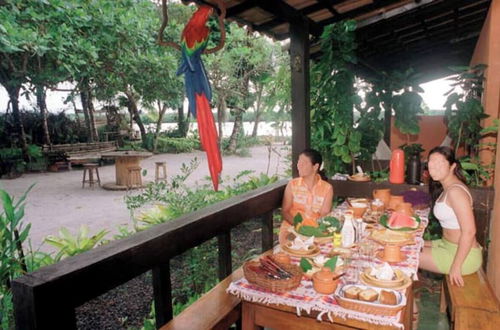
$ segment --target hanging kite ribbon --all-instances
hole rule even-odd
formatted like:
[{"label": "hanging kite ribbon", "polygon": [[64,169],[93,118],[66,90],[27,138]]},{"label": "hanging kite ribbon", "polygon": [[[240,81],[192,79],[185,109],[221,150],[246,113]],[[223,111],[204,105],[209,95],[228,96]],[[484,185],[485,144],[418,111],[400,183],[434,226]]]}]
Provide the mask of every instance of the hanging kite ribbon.
[{"label": "hanging kite ribbon", "polygon": [[221,41],[219,45],[212,49],[206,50],[210,31],[206,25],[209,17],[214,11],[212,7],[205,5],[198,5],[198,9],[193,15],[185,27],[182,33],[180,46],[174,43],[163,41],[163,32],[168,23],[166,4],[166,0],[162,0],[163,21],[159,34],[158,41],[160,45],[172,46],[182,51],[182,59],[177,74],[184,74],[186,94],[189,101],[189,111],[197,120],[200,139],[201,144],[207,155],[209,170],[214,188],[217,192],[218,188],[219,176],[222,170],[222,160],[218,144],[218,136],[212,112],[210,106],[212,95],[210,84],[201,57],[201,53],[212,53],[222,48],[225,40],[225,31],[223,22],[225,15],[225,8],[224,3],[220,0],[217,1],[220,10],[219,21],[219,25],[221,29]]}]

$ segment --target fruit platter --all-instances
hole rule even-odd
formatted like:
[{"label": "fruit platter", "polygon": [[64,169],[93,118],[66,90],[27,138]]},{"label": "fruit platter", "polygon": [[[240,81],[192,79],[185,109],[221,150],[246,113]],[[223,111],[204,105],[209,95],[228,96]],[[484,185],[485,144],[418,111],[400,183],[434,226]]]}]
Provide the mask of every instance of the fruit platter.
[{"label": "fruit platter", "polygon": [[384,227],[391,230],[396,231],[400,231],[409,232],[416,231],[419,227],[421,223],[421,219],[417,215],[413,216],[409,216],[398,212],[393,212],[390,216],[387,214],[382,215],[379,220],[380,224]]},{"label": "fruit platter", "polygon": [[339,232],[342,228],[342,224],[339,219],[333,216],[326,216],[322,218],[318,219],[317,224],[318,222],[318,227],[303,225],[301,225],[302,221],[302,217],[300,213],[295,216],[294,220],[294,224],[296,232],[304,238],[315,237],[314,241],[317,243],[322,243],[331,241],[334,234]]}]

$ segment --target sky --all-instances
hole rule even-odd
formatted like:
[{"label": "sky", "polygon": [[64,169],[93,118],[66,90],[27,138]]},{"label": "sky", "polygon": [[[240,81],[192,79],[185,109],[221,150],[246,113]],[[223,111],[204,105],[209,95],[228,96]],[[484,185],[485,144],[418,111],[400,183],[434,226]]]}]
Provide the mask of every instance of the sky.
[{"label": "sky", "polygon": [[[444,95],[450,88],[449,83],[445,78],[435,80],[421,85],[425,92],[422,95],[425,103],[429,106],[430,110],[438,110],[442,109],[446,99]],[[58,112],[66,109],[69,112],[73,112],[73,105],[70,103],[64,105],[64,101],[68,94],[67,92],[48,91],[47,104],[48,109],[53,112]],[[8,95],[3,87],[0,86],[0,112],[5,112],[9,100]],[[20,106],[29,109],[33,108],[36,104],[36,100],[33,96],[29,102],[25,97],[20,97],[21,102]],[[77,107],[81,109],[81,104],[77,101]],[[68,88],[68,86],[59,86],[62,88]]]}]

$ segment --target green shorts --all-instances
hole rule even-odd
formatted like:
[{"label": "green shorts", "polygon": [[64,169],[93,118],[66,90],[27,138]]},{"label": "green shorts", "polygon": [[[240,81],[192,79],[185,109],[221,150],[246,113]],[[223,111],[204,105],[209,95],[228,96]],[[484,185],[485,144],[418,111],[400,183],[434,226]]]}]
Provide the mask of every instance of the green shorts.
[{"label": "green shorts", "polygon": [[[436,265],[440,272],[444,274],[448,274],[455,257],[458,247],[458,245],[448,241],[444,239],[432,240],[432,257]],[[461,271],[462,275],[466,275],[471,274],[475,272],[481,267],[482,261],[482,248],[481,247],[477,248],[471,248],[470,252],[463,262]]]}]

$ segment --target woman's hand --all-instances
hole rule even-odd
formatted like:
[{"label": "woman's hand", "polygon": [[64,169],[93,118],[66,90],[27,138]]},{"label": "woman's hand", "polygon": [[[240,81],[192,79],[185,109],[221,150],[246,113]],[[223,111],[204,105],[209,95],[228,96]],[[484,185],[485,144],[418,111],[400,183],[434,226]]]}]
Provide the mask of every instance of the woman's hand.
[{"label": "woman's hand", "polygon": [[463,287],[464,285],[463,276],[462,278],[461,271],[460,267],[454,265],[454,263],[451,267],[449,274],[449,275],[452,285],[456,285],[460,287]]}]

